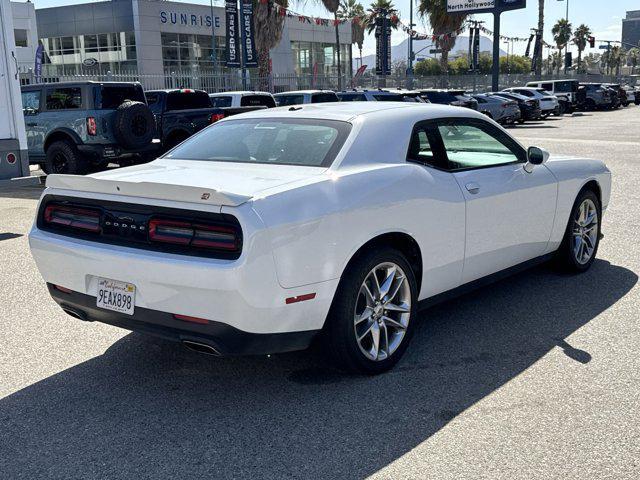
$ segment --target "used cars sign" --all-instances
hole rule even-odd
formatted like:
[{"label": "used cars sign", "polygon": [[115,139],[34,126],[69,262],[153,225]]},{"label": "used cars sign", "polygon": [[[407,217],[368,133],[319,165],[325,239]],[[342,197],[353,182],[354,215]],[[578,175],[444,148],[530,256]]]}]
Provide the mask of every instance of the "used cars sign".
[{"label": "used cars sign", "polygon": [[511,10],[525,8],[526,6],[526,0],[447,0],[447,9],[448,13],[457,13],[470,12],[479,13]]}]

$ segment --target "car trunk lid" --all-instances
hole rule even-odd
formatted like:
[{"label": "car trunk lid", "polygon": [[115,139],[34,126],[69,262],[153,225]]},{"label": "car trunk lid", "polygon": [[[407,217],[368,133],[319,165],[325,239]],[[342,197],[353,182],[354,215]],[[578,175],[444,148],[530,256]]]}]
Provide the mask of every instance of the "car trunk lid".
[{"label": "car trunk lid", "polygon": [[201,203],[212,205],[238,206],[259,195],[262,191],[308,178],[323,173],[327,168],[284,165],[274,165],[204,161],[172,160],[157,160],[152,163],[108,171],[86,176],[68,175],[51,175],[47,177],[47,187],[64,190],[110,194],[183,202]]}]

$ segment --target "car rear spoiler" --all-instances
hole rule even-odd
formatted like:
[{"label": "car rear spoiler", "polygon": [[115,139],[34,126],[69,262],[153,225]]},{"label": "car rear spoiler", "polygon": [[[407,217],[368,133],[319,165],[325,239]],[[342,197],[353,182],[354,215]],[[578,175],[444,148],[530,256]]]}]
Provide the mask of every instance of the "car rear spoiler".
[{"label": "car rear spoiler", "polygon": [[194,186],[187,186],[165,183],[125,181],[121,180],[109,180],[77,175],[51,174],[47,176],[46,187],[64,190],[70,190],[95,193],[122,195],[170,201],[198,203],[212,205],[238,206],[250,200],[251,196],[219,191],[210,188]]}]

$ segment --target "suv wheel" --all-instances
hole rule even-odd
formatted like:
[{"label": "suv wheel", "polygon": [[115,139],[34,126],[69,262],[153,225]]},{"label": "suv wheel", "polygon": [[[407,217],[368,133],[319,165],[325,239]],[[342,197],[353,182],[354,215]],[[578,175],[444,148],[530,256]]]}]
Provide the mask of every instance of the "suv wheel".
[{"label": "suv wheel", "polygon": [[324,333],[326,345],[338,367],[348,371],[366,374],[377,374],[389,370],[399,361],[406,349],[413,333],[416,313],[417,295],[417,284],[411,267],[404,256],[399,252],[390,248],[385,248],[363,255],[348,270],[342,278],[328,317]]},{"label": "suv wheel", "polygon": [[85,173],[86,167],[85,162],[81,159],[77,150],[71,142],[64,141],[57,141],[51,144],[46,151],[46,158],[42,169],[48,174],[81,174]]}]

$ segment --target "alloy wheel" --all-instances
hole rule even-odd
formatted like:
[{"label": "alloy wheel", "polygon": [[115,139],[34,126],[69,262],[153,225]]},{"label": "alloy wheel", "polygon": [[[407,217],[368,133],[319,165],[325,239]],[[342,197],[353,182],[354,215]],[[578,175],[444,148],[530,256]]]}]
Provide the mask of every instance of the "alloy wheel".
[{"label": "alloy wheel", "polygon": [[587,198],[580,205],[573,221],[573,252],[575,260],[581,265],[585,265],[593,256],[597,244],[598,236],[598,214],[597,209],[594,203],[591,199]]},{"label": "alloy wheel", "polygon": [[390,357],[400,346],[405,336],[411,315],[411,290],[409,282],[404,272],[396,263],[386,262],[378,265],[370,271],[364,280],[359,290],[354,313],[354,332],[359,348],[366,358],[373,361],[381,361]]}]

